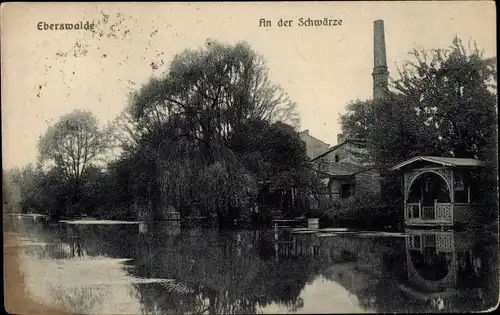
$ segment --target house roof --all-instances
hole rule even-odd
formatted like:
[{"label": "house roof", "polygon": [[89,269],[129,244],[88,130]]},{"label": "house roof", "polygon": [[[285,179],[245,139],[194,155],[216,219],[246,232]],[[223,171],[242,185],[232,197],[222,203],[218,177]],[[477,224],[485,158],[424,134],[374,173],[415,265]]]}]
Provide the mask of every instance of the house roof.
[{"label": "house roof", "polygon": [[306,136],[311,140],[312,140],[317,143],[325,146],[329,146],[329,144],[313,136],[309,133],[309,130],[306,130],[299,132],[299,135],[302,136]]},{"label": "house roof", "polygon": [[438,164],[451,167],[464,166],[474,167],[482,165],[482,162],[478,160],[469,158],[451,158],[447,157],[425,156],[418,156],[403,162],[395,166],[390,169],[392,171],[397,170],[414,163],[422,161]]},{"label": "house roof", "polygon": [[329,144],[322,141],[311,135],[310,135],[308,130],[306,130],[299,133],[300,138],[306,145],[307,154],[310,160],[311,159],[315,158],[318,154],[321,154],[331,146]]},{"label": "house roof", "polygon": [[317,156],[311,159],[311,161],[317,160],[318,159],[324,156],[342,146],[348,143],[352,143],[360,145],[365,145],[365,141],[360,139],[347,139],[342,142],[336,145],[331,147],[324,152]]},{"label": "house roof", "polygon": [[338,163],[329,161],[322,164],[321,170],[316,170],[319,172],[332,177],[338,176],[339,177],[347,176],[351,176],[364,171],[371,169],[373,168],[362,167],[351,163],[343,162]]}]

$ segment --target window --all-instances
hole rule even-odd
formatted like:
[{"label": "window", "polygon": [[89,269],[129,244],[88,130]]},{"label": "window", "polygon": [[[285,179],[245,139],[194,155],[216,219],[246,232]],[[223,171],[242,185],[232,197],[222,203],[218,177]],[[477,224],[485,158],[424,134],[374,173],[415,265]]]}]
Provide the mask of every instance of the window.
[{"label": "window", "polygon": [[342,184],[341,187],[341,198],[346,198],[351,197],[353,193],[352,184]]},{"label": "window", "polygon": [[336,163],[339,163],[339,157],[340,156],[336,155],[334,157]]}]

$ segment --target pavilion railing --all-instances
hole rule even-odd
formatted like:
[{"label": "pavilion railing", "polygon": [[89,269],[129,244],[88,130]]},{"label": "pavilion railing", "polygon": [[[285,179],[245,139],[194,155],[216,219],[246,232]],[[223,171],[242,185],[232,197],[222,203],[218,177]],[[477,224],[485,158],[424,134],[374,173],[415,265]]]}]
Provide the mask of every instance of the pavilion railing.
[{"label": "pavilion railing", "polygon": [[434,206],[436,211],[436,219],[441,220],[452,221],[453,219],[453,207],[452,203],[439,203],[436,201]]},{"label": "pavilion railing", "polygon": [[436,215],[435,206],[422,206],[422,219],[425,220],[432,220],[436,219]]},{"label": "pavilion railing", "polygon": [[406,218],[412,219],[415,218],[419,218],[420,216],[420,203],[407,203],[406,206]]},{"label": "pavilion railing", "polygon": [[447,221],[453,221],[453,203],[439,203],[435,201],[434,205],[427,206],[429,205],[424,206],[421,202],[415,203],[406,203],[406,218],[409,219],[432,220]]}]

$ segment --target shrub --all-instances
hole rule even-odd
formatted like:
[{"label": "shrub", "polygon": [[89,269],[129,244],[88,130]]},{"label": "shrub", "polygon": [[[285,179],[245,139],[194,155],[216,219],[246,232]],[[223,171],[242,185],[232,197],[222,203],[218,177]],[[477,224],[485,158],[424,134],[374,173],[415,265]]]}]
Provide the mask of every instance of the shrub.
[{"label": "shrub", "polygon": [[391,221],[396,213],[391,207],[387,207],[381,200],[379,194],[373,192],[366,191],[362,192],[358,192],[355,196],[345,199],[331,200],[330,202],[326,203],[324,213],[327,218],[324,218],[323,221],[332,223],[337,222],[337,223],[354,222],[365,225],[372,225],[372,223],[384,221],[384,217],[388,222]]}]

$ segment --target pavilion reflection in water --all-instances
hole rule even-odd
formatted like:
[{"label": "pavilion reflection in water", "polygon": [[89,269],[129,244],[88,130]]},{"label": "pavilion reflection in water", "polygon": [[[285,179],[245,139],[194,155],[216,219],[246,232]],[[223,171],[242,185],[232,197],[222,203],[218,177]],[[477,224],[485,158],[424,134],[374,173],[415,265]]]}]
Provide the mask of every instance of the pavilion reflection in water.
[{"label": "pavilion reflection in water", "polygon": [[408,276],[411,281],[419,286],[431,292],[435,292],[462,286],[460,275],[462,273],[468,273],[468,280],[473,280],[481,275],[482,260],[479,253],[473,251],[474,241],[466,232],[438,231],[433,232],[416,230],[409,230],[410,237],[406,239],[408,270]]},{"label": "pavilion reflection in water", "polygon": [[[486,249],[481,235],[468,232],[408,229],[404,233],[364,232],[352,232],[332,229],[326,232],[296,229],[289,231],[280,231],[283,242],[277,246],[278,255],[283,258],[291,258],[305,255],[315,257],[328,267],[324,271],[330,279],[339,283],[354,294],[360,295],[375,290],[381,280],[391,282],[391,287],[397,288],[398,294],[403,295],[413,301],[420,301],[439,311],[456,310],[461,311],[461,306],[479,310],[488,305],[487,294],[491,294],[495,300],[498,295],[498,274],[494,272],[498,263],[491,251]],[[374,303],[380,296],[379,292],[369,296],[367,304]],[[389,307],[388,311],[395,311]]]}]

